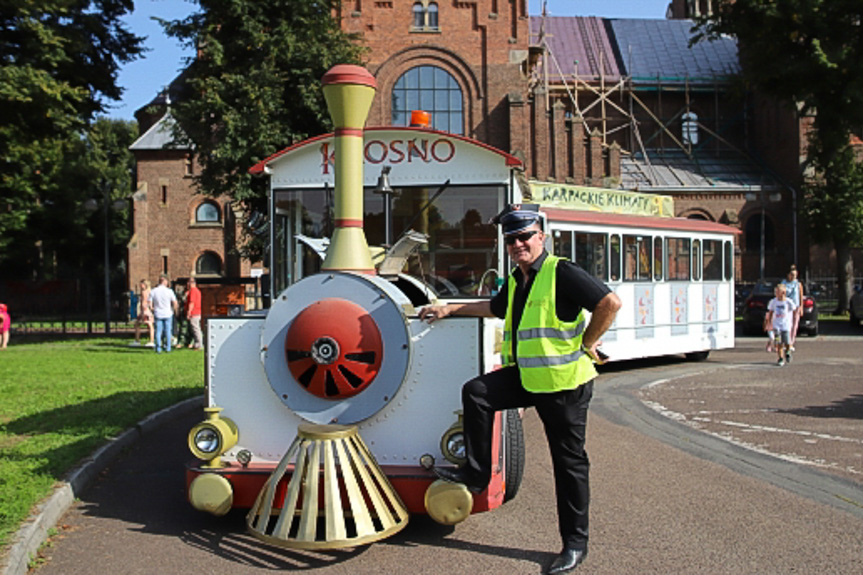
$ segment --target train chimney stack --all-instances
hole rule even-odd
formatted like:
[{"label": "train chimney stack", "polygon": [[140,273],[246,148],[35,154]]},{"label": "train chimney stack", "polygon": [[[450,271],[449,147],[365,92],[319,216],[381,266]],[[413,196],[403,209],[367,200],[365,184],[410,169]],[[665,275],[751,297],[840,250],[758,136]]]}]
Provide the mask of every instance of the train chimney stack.
[{"label": "train chimney stack", "polygon": [[350,271],[369,274],[376,274],[363,229],[363,130],[376,90],[376,79],[363,67],[354,65],[335,65],[322,78],[323,89],[329,112],[335,125],[335,227],[321,271]]}]

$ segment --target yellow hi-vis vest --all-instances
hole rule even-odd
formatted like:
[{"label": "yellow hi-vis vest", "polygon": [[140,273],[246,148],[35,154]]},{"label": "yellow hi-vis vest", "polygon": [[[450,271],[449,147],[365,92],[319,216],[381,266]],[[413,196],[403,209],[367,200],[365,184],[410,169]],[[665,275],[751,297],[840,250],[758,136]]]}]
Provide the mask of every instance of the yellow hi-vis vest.
[{"label": "yellow hi-vis vest", "polygon": [[[595,378],[597,374],[590,356],[581,349],[583,334],[586,326],[585,313],[583,308],[574,322],[559,321],[556,311],[556,267],[561,258],[549,254],[535,278],[517,329],[517,362],[523,387],[530,392],[547,393],[573,389]],[[511,275],[508,282],[508,306],[505,319],[502,363],[506,366],[513,364],[512,351],[512,309],[517,280]]]}]

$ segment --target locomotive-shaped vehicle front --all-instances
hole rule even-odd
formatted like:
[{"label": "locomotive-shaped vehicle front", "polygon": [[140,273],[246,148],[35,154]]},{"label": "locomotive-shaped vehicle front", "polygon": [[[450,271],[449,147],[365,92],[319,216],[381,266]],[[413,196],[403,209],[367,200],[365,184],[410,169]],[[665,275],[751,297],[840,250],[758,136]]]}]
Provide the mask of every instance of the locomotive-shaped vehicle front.
[{"label": "locomotive-shaped vehicle front", "polygon": [[[259,538],[282,546],[309,548],[350,546],[380,539],[402,529],[410,513],[428,513],[441,522],[453,525],[474,512],[496,508],[518,491],[524,459],[519,413],[499,414],[495,435],[496,468],[488,490],[474,496],[463,486],[436,481],[431,466],[463,463],[464,450],[460,413],[460,385],[499,363],[500,320],[458,317],[432,326],[417,319],[416,310],[444,295],[455,298],[487,297],[500,284],[502,255],[494,226],[485,223],[511,196],[517,159],[466,138],[422,128],[362,129],[375,91],[373,77],[357,66],[335,66],[323,79],[324,91],[336,128],[333,135],[307,141],[269,159],[252,169],[271,178],[270,216],[272,303],[267,312],[207,320],[207,416],[189,432],[189,447],[198,460],[187,468],[188,499],[197,508],[220,516],[235,508],[249,509],[246,525]],[[364,212],[363,192],[387,214],[387,223],[369,230],[386,248],[369,249],[362,222],[377,217]],[[365,181],[364,165],[386,164],[377,191]],[[390,169],[412,182],[395,193],[386,182]],[[402,235],[393,242],[390,226],[397,219]],[[460,179],[453,185],[440,179],[447,172]]]}]

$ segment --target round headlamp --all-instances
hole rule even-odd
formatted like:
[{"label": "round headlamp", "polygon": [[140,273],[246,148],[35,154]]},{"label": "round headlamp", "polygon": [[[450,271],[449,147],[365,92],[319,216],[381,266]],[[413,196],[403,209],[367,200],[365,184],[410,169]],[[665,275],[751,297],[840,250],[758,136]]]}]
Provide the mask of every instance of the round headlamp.
[{"label": "round headlamp", "polygon": [[463,465],[466,461],[466,450],[463,423],[463,418],[460,410],[455,412],[458,417],[457,421],[446,430],[441,439],[440,445],[441,451],[446,460],[456,465]]},{"label": "round headlamp", "polygon": [[197,449],[203,453],[207,454],[216,452],[219,448],[221,442],[218,433],[212,427],[207,426],[199,428],[193,438],[194,443]]},{"label": "round headlamp", "polygon": [[211,461],[213,465],[220,466],[218,458],[234,446],[238,439],[238,430],[233,421],[227,418],[222,418],[218,415],[222,409],[218,407],[207,407],[205,411],[207,419],[193,427],[189,433],[188,442],[190,450],[197,458],[207,461]]},{"label": "round headlamp", "polygon": [[448,436],[446,446],[446,450],[452,458],[463,461],[466,460],[466,448],[464,435],[462,431],[457,431]]}]

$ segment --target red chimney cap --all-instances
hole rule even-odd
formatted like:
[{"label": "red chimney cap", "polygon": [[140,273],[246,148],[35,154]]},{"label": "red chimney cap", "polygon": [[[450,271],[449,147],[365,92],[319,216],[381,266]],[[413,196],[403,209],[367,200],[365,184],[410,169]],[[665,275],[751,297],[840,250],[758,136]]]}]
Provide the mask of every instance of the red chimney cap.
[{"label": "red chimney cap", "polygon": [[355,84],[368,86],[376,89],[376,80],[364,67],[356,65],[341,64],[333,67],[325,73],[322,79],[323,86],[334,84]]}]

